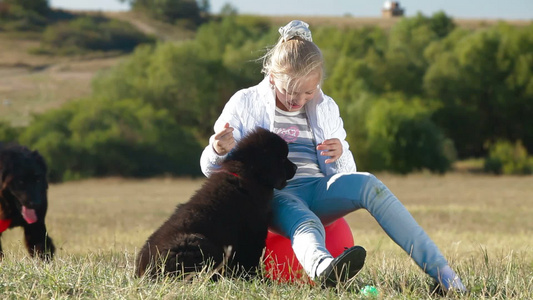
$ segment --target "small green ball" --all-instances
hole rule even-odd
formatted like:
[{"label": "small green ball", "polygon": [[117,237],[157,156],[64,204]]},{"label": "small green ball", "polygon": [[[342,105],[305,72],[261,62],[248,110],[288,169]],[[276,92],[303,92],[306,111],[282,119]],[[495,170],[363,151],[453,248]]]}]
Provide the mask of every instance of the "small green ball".
[{"label": "small green ball", "polygon": [[373,286],[367,285],[360,290],[360,293],[364,296],[373,297],[377,297],[379,294],[379,292],[377,288]]}]

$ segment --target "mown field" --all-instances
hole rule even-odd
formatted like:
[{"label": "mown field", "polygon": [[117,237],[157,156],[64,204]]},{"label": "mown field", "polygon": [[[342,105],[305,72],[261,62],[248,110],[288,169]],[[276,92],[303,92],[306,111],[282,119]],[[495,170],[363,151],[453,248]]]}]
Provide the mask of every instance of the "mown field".
[{"label": "mown field", "polygon": [[[165,178],[138,180],[111,178],[90,180],[51,185],[49,191],[50,205],[47,219],[48,229],[58,248],[56,259],[48,265],[30,259],[23,248],[21,229],[12,229],[3,234],[3,247],[7,255],[0,264],[0,292],[4,299],[217,299],[347,299],[360,298],[359,289],[366,285],[376,286],[380,292],[379,298],[410,299],[440,298],[431,293],[432,282],[399,247],[394,244],[366,211],[358,211],[347,216],[356,243],[365,247],[369,251],[365,267],[351,285],[337,289],[322,289],[302,283],[281,284],[262,279],[247,282],[239,280],[224,280],[214,283],[201,275],[191,283],[169,280],[154,282],[133,277],[134,259],[139,248],[145,240],[172,212],[176,204],[187,200],[202,183],[202,179],[187,179]],[[441,176],[420,173],[407,176],[378,175],[402,201],[435,241],[471,291],[468,295],[453,295],[453,298],[476,299],[528,299],[533,293],[533,217],[533,177],[498,177],[455,173]]]}]

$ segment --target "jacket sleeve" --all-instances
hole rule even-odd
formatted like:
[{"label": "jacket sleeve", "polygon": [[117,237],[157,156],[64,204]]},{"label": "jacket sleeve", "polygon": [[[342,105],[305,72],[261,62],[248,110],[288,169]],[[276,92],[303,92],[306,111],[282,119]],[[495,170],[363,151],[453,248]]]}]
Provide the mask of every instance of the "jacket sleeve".
[{"label": "jacket sleeve", "polygon": [[347,134],[344,128],[344,124],[339,111],[338,105],[330,97],[330,101],[328,107],[329,112],[328,115],[328,121],[326,125],[328,126],[329,138],[338,138],[341,142],[343,148],[343,152],[340,158],[335,162],[327,166],[333,168],[333,173],[352,173],[357,171],[357,169],[355,161],[349,145],[346,139]]},{"label": "jacket sleeve", "polygon": [[[216,133],[222,130],[225,124],[228,123],[234,128],[234,132],[233,132],[235,140],[238,141],[242,135],[242,121],[239,112],[239,104],[242,100],[243,96],[243,92],[238,92],[232,96],[225,106],[221,114],[214,125],[214,132]],[[200,160],[201,169],[205,176],[209,177],[209,176],[214,170],[218,169],[221,162],[226,158],[227,154],[222,156],[217,154],[213,147],[214,137],[215,133],[209,138],[209,142],[203,151]]]}]

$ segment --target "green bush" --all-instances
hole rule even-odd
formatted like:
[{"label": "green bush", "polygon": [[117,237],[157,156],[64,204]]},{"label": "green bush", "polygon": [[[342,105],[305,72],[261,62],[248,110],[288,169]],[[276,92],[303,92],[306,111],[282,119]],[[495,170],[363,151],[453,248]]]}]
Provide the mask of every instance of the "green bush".
[{"label": "green bush", "polygon": [[25,11],[34,12],[43,16],[47,14],[50,10],[48,2],[50,2],[47,0],[3,0],[11,9],[15,8],[19,8],[25,10]]},{"label": "green bush", "polygon": [[450,169],[455,155],[453,143],[445,138],[440,130],[431,119],[432,110],[417,100],[406,101],[400,97],[391,99],[381,99],[374,103],[369,112],[366,122],[368,134],[369,167],[374,170],[388,170],[404,174],[419,170],[427,169],[432,172],[443,173]]},{"label": "green bush", "polygon": [[139,31],[129,23],[117,20],[111,20],[101,17],[94,17],[84,16],[68,22],[63,22],[47,27],[43,34],[41,42],[43,48],[47,49],[51,52],[62,54],[75,54],[86,51],[111,51],[116,50],[124,52],[131,52],[137,45],[145,43],[155,43],[155,38],[145,35]]},{"label": "green bush", "polygon": [[23,7],[15,5],[11,5],[8,12],[4,15],[0,15],[0,29],[7,31],[42,31],[48,23],[48,19],[43,15],[35,11],[31,10],[24,9]]},{"label": "green bush", "polygon": [[17,142],[17,138],[21,131],[21,129],[19,128],[14,128],[12,127],[7,123],[3,121],[0,121],[0,143],[4,143]]},{"label": "green bush", "polygon": [[515,142],[514,144],[508,141],[502,140],[496,142],[489,146],[489,154],[485,161],[484,167],[485,171],[497,174],[533,174],[533,157],[529,156],[526,149],[520,140]]},{"label": "green bush", "polygon": [[170,23],[176,23],[177,21],[186,19],[191,21],[197,25],[202,22],[202,18],[200,14],[200,8],[196,0],[159,0],[155,1],[151,0],[127,0],[135,10],[144,11],[151,15],[153,17],[159,20]]},{"label": "green bush", "polygon": [[139,100],[127,99],[113,102],[95,99],[87,99],[71,103],[59,109],[37,116],[21,137],[21,142],[39,151],[46,159],[49,165],[50,180],[57,181],[91,177],[109,176],[144,177],[164,174],[179,175],[200,175],[198,160],[202,147],[190,132],[179,127],[169,116],[167,110],[155,109],[150,105]]},{"label": "green bush", "polygon": [[196,131],[200,137],[205,138],[212,134],[214,121],[218,116],[227,100],[238,88],[237,82],[241,77],[237,75],[237,71],[228,70],[223,64],[222,58],[214,59],[206,58],[202,47],[193,42],[184,42],[179,44],[169,43],[159,44],[154,47],[140,47],[136,49],[131,57],[115,68],[96,78],[93,85],[96,97],[112,100],[130,98],[138,98],[152,105],[158,109],[167,109],[171,117],[180,125]]},{"label": "green bush", "polygon": [[456,143],[460,158],[487,156],[487,149],[484,145],[485,141],[508,140],[522,140],[529,152],[533,151],[533,84],[533,58],[531,50],[533,46],[533,24],[526,26],[513,26],[501,23],[496,26],[471,32],[457,29],[445,38],[428,46],[424,54],[429,62],[423,81],[424,89],[428,97],[440,100],[443,105],[435,115],[435,121]]}]

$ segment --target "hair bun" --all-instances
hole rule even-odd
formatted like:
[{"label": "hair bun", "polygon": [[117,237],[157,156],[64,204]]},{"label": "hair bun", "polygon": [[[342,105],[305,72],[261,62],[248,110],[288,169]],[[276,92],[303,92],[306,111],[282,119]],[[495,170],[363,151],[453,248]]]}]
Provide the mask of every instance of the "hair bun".
[{"label": "hair bun", "polygon": [[279,28],[279,32],[281,36],[282,42],[288,41],[296,37],[299,37],[305,40],[312,42],[312,37],[311,32],[309,29],[309,25],[305,22],[298,20],[293,20],[284,26]]}]

